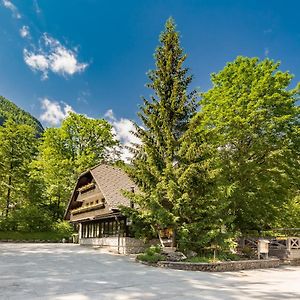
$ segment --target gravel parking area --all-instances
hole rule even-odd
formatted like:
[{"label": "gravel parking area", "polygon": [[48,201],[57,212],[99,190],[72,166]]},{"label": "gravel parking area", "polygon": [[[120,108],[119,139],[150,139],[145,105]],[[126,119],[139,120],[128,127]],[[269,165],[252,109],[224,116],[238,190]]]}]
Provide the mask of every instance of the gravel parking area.
[{"label": "gravel parking area", "polygon": [[133,299],[183,299],[187,300],[200,299],[300,299],[300,267],[283,267],[275,269],[255,270],[219,273],[209,273],[173,270],[151,267],[136,263],[133,258],[105,253],[99,250],[71,244],[24,244],[0,243],[0,299],[8,299],[33,300],[37,299],[66,300],[114,299],[118,300]]}]

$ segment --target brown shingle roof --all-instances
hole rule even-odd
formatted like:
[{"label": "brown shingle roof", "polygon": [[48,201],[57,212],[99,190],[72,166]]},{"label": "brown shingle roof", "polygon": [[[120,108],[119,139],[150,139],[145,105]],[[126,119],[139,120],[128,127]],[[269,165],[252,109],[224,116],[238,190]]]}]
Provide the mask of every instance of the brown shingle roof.
[{"label": "brown shingle roof", "polygon": [[130,204],[130,200],[123,196],[122,191],[124,190],[131,191],[133,186],[137,192],[138,188],[125,172],[119,168],[104,164],[100,164],[86,171],[79,176],[78,180],[74,189],[66,210],[65,213],[64,219],[69,220],[70,218],[70,209],[72,205],[76,200],[78,193],[78,185],[80,178],[86,174],[91,173],[97,184],[106,201],[108,207],[112,209],[117,209],[120,205],[129,206]]},{"label": "brown shingle roof", "polygon": [[123,190],[131,191],[132,186],[137,190],[137,188],[134,183],[124,171],[119,168],[103,164],[101,164],[89,170],[90,171],[101,191],[107,203],[110,208],[118,208],[119,204],[120,205],[130,206],[130,200],[123,196],[122,191]]}]

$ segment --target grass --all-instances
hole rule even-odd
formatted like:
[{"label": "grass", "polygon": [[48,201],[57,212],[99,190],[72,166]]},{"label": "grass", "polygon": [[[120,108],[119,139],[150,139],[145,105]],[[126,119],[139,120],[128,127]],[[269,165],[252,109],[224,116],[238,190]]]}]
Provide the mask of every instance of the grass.
[{"label": "grass", "polygon": [[37,240],[41,240],[60,241],[63,237],[65,237],[60,234],[55,232],[22,232],[4,231],[0,231],[0,240],[8,240],[19,241],[23,240],[27,241],[32,240],[32,241]]}]

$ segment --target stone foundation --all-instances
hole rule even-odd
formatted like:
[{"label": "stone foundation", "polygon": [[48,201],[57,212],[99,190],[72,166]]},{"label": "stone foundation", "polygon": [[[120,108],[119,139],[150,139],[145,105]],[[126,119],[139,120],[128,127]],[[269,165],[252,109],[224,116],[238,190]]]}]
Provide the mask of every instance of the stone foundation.
[{"label": "stone foundation", "polygon": [[300,249],[290,249],[292,250],[284,249],[270,249],[269,254],[269,256],[275,256],[281,259],[297,260],[300,259]]},{"label": "stone foundation", "polygon": [[105,238],[80,238],[79,240],[79,244],[84,245],[100,246],[107,250],[111,252],[122,254],[134,254],[143,252],[149,246],[154,244],[158,244],[160,242],[157,240],[151,240],[150,242],[146,243],[145,243],[141,240],[133,238],[127,237],[107,237]]},{"label": "stone foundation", "polygon": [[280,259],[269,259],[267,260],[254,260],[236,261],[212,263],[200,263],[178,262],[173,262],[161,261],[157,263],[157,266],[167,268],[183,270],[192,271],[218,272],[235,271],[253,269],[257,269],[272,268],[279,267],[280,263]]}]

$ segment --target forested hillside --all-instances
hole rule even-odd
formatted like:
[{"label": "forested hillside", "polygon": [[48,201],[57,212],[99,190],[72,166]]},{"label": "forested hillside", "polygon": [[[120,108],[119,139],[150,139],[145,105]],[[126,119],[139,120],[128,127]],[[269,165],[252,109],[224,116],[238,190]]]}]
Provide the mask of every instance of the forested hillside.
[{"label": "forested hillside", "polygon": [[44,130],[42,125],[37,119],[27,112],[20,108],[12,102],[2,96],[0,96],[0,125],[4,125],[3,124],[7,119],[11,118],[17,123],[22,124],[26,124],[32,126],[36,129],[37,133],[41,134]]}]

